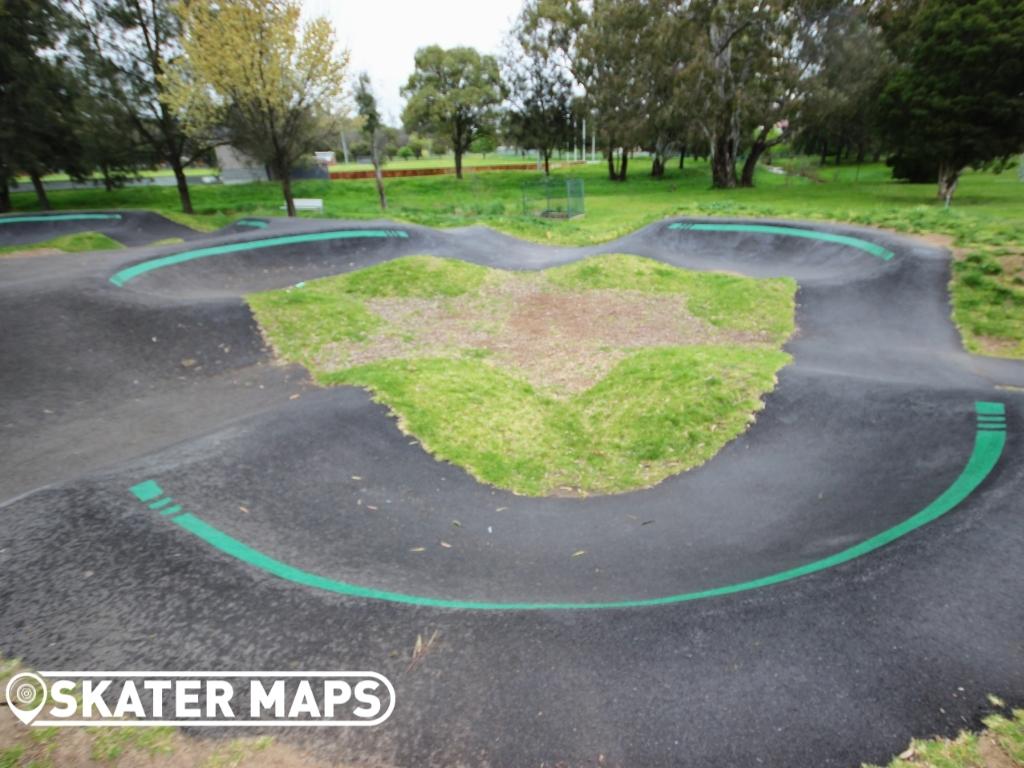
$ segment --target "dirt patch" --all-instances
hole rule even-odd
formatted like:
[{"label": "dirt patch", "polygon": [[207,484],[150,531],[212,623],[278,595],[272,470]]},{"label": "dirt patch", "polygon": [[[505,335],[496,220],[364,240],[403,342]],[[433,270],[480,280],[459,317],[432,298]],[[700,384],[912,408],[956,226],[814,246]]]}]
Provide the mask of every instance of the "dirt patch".
[{"label": "dirt patch", "polygon": [[371,299],[365,305],[385,321],[384,328],[364,341],[336,343],[325,347],[316,363],[329,370],[392,359],[473,355],[518,374],[536,387],[565,396],[588,389],[607,374],[629,351],[647,347],[716,344],[771,345],[768,335],[719,329],[687,311],[685,297],[677,294],[653,294],[636,291],[596,290],[581,292],[557,290],[535,276],[513,275],[487,285],[477,294],[447,299]]}]

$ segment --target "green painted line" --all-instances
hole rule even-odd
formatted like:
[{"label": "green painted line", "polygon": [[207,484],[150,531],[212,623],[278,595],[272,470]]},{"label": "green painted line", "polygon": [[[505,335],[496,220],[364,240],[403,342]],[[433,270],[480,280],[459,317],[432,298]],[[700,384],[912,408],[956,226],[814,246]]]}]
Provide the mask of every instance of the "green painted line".
[{"label": "green painted line", "polygon": [[976,411],[979,418],[986,416],[991,416],[996,415],[1005,416],[1006,411],[1005,404],[998,402],[978,402],[976,405]]},{"label": "green painted line", "polygon": [[101,214],[95,213],[91,214],[87,213],[77,214],[70,213],[68,214],[36,215],[24,216],[0,216],[0,224],[62,221],[85,220],[122,220],[121,214]]},{"label": "green painted line", "polygon": [[264,221],[259,220],[247,219],[242,219],[235,223],[240,226],[244,226],[262,229],[268,228],[268,223]]},{"label": "green painted line", "polygon": [[150,510],[157,510],[163,508],[174,501],[169,497],[166,497],[148,505]]},{"label": "green painted line", "polygon": [[142,502],[149,502],[163,495],[163,492],[159,485],[153,480],[148,480],[131,487],[130,491]]},{"label": "green painted line", "polygon": [[166,516],[170,516],[176,514],[182,510],[181,505],[175,505],[160,512],[160,514]]},{"label": "green painted line", "polygon": [[[355,597],[438,608],[517,611],[534,610],[574,610],[653,607],[728,595],[775,585],[838,566],[870,553],[941,517],[969,496],[989,474],[999,460],[1005,444],[1005,432],[976,431],[973,451],[961,473],[943,493],[922,510],[900,523],[845,550],[801,566],[752,580],[705,590],[656,598],[598,602],[494,602],[445,599],[385,591],[327,578],[281,562],[245,544],[190,513],[175,518],[174,522],[222,552],[277,577],[305,586]],[[977,412],[994,412],[993,407],[1003,408],[1002,404],[978,402],[976,406]]]},{"label": "green painted line", "polygon": [[1000,415],[978,415],[978,423],[1005,423],[1007,417]]},{"label": "green painted line", "polygon": [[782,226],[749,224],[683,223],[669,224],[668,229],[713,232],[745,232],[763,234],[779,235],[812,239],[839,244],[859,249],[885,261],[891,260],[894,256],[893,252],[881,246],[863,239],[813,230]]},{"label": "green painted line", "polygon": [[260,240],[229,244],[185,251],[139,263],[121,270],[108,280],[119,287],[147,272],[197,259],[238,252],[296,244],[334,240],[371,238],[408,237],[408,233],[401,230],[364,229],[366,230],[342,230],[277,237]]}]

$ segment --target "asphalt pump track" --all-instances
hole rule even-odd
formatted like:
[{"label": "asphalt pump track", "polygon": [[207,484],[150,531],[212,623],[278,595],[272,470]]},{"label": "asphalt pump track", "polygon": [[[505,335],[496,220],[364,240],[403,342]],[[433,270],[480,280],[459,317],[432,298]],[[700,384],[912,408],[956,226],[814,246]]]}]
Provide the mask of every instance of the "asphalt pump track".
[{"label": "asphalt pump track", "polygon": [[[440,231],[392,222],[251,219],[207,236],[187,231],[153,214],[120,212],[0,218],[0,244],[31,243],[76,230],[100,230],[133,247],[122,251],[0,260],[0,652],[43,669],[371,669],[389,676],[397,689],[395,713],[379,728],[284,734],[323,756],[357,765],[574,765],[825,766],[885,760],[915,736],[952,733],[978,724],[989,693],[1024,702],[1024,418],[1024,364],[967,355],[950,320],[947,250],[877,230],[795,222],[717,219],[662,221],[600,247],[557,248],[525,242],[482,228]],[[534,270],[612,251],[636,254],[684,268],[795,278],[800,285],[792,357],[754,426],[705,465],[638,492],[585,499],[525,498],[482,485],[459,468],[430,458],[362,389],[315,387],[303,369],[274,362],[243,299],[245,293],[358,269],[406,254],[433,254],[507,269]],[[417,636],[437,639],[420,663],[408,663]],[[184,237],[184,245],[145,246],[165,237]]]}]

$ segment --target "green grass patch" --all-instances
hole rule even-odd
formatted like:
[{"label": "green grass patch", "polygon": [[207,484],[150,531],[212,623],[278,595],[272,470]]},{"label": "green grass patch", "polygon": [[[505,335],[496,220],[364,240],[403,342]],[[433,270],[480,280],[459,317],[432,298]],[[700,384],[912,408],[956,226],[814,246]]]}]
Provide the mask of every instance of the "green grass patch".
[{"label": "green grass patch", "polygon": [[623,254],[613,254],[581,261],[544,271],[546,278],[552,285],[568,289],[601,289],[634,290],[653,293],[675,293],[685,295],[688,311],[716,326],[744,331],[764,331],[780,344],[794,332],[791,307],[796,287],[795,281],[787,278],[755,281],[741,276],[718,273],[706,273],[677,269],[654,260]]},{"label": "green grass patch", "polygon": [[57,250],[69,253],[119,249],[123,247],[120,243],[104,234],[92,231],[87,231],[60,236],[46,241],[27,244],[13,245],[0,247],[0,255],[28,253],[39,250]]},{"label": "green grass patch", "polygon": [[[265,334],[282,358],[307,365],[320,384],[362,386],[397,414],[402,429],[415,437],[436,457],[462,466],[481,481],[527,495],[611,493],[648,486],[706,461],[747,427],[790,356],[778,348],[793,331],[795,283],[787,279],[765,280],[685,271],[638,256],[601,256],[534,275],[508,273],[451,260],[409,256],[349,274],[312,281],[297,287],[251,295],[248,299]],[[368,299],[395,298],[432,299],[440,304],[442,314],[476,310],[475,303],[457,303],[456,297],[476,298],[481,290],[510,290],[515,297],[523,288],[537,288],[549,303],[572,303],[590,291],[605,291],[601,297],[670,294],[706,323],[757,333],[746,343],[604,349],[594,354],[617,354],[609,372],[584,390],[565,392],[533,384],[518,369],[496,363],[508,337],[491,349],[475,335],[483,329],[506,328],[507,318],[486,314],[467,318],[475,344],[453,342],[444,356],[385,358],[362,364],[332,364],[324,351],[339,343],[354,348],[393,343],[397,331],[367,306]],[[537,340],[537,350],[559,350]],[[575,365],[568,353],[564,365]]]},{"label": "green grass patch", "polygon": [[[914,739],[906,750],[888,764],[887,768],[1024,768],[1024,710],[1017,709],[1009,712],[992,714],[983,720],[985,729],[979,733],[961,732],[956,738]],[[989,699],[999,701],[994,696]]]}]

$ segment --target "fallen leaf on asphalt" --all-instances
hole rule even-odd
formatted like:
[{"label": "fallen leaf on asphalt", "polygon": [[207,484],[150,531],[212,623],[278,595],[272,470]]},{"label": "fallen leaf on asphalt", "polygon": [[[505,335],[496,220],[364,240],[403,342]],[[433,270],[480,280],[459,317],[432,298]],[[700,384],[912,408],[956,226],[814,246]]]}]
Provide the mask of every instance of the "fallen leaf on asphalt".
[{"label": "fallen leaf on asphalt", "polygon": [[296,393],[296,394],[291,395],[289,398],[289,400],[294,400],[299,399],[300,395]]},{"label": "fallen leaf on asphalt", "polygon": [[452,548],[451,544],[444,541],[440,541],[440,546],[444,548]]},{"label": "fallen leaf on asphalt", "polygon": [[426,551],[426,547],[415,547],[408,550],[411,552],[422,552]]},{"label": "fallen leaf on asphalt", "polygon": [[367,509],[373,511],[377,511],[378,509],[378,507],[373,505],[367,505]]},{"label": "fallen leaf on asphalt", "polygon": [[354,475],[350,477],[353,480],[362,480],[362,478],[363,477]]},{"label": "fallen leaf on asphalt", "polygon": [[460,521],[456,519],[452,519],[452,526],[455,527],[461,527],[461,525],[462,525]]},{"label": "fallen leaf on asphalt", "polygon": [[574,558],[579,557],[585,554],[587,550],[578,550],[572,554],[573,559]]},{"label": "fallen leaf on asphalt", "polygon": [[250,511],[247,507],[240,505],[238,509],[244,513],[249,513]]}]

